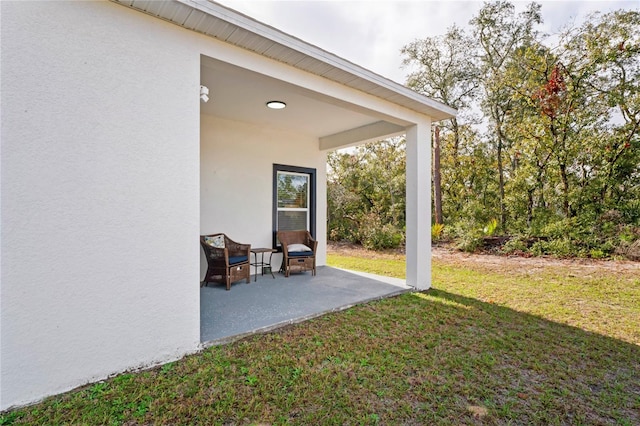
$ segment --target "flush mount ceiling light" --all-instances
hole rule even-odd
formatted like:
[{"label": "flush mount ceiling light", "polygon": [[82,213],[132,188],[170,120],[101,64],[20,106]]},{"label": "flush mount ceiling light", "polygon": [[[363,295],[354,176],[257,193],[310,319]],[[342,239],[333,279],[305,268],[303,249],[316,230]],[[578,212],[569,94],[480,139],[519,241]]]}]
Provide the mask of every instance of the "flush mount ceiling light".
[{"label": "flush mount ceiling light", "polygon": [[286,107],[286,103],[285,103],[281,101],[270,101],[266,103],[266,105],[267,107],[273,109],[283,109]]},{"label": "flush mount ceiling light", "polygon": [[201,85],[200,88],[200,98],[204,103],[208,102],[209,98],[209,88],[206,86]]}]

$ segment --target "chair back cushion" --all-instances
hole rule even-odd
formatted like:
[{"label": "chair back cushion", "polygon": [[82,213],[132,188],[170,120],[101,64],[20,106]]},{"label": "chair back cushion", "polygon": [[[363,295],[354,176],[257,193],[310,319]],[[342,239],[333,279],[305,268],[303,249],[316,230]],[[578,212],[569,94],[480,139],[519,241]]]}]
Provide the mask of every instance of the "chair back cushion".
[{"label": "chair back cushion", "polygon": [[225,248],[225,240],[224,235],[220,234],[220,235],[213,236],[209,237],[209,236],[205,237],[205,242],[211,246],[217,248]]},{"label": "chair back cushion", "polygon": [[312,249],[307,246],[303,244],[295,243],[297,244],[291,244],[287,246],[288,251],[289,253],[296,252],[312,252]]}]

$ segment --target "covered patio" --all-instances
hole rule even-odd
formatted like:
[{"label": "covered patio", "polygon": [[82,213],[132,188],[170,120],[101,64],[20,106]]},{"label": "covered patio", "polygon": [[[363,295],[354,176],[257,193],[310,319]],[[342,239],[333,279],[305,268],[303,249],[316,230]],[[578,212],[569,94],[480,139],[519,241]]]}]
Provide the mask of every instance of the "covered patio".
[{"label": "covered patio", "polygon": [[[430,200],[431,122],[454,116],[454,110],[310,44],[216,4],[195,2],[186,21],[166,9],[157,10],[145,3],[134,3],[146,13],[161,14],[170,21],[202,33],[209,38],[200,51],[200,83],[210,94],[200,104],[200,236],[223,232],[233,240],[259,248],[278,249],[276,234],[282,230],[308,230],[317,241],[316,264],[321,268],[313,279],[309,273],[283,278],[260,277],[249,285],[238,282],[227,292],[222,285],[200,289],[200,343],[205,346],[312,317],[331,311],[410,289],[424,290],[430,286]],[[385,278],[366,277],[326,267],[327,233],[327,156],[329,152],[395,136],[404,136],[406,143],[406,282]],[[304,182],[293,196],[286,190],[286,179],[292,175]],[[200,256],[201,278],[206,270],[206,257]],[[280,251],[273,255],[273,265],[281,263],[282,255]],[[276,101],[282,108],[270,109],[271,101]]]},{"label": "covered patio", "polygon": [[[275,234],[280,230],[307,229],[318,242],[316,257],[317,265],[326,265],[327,157],[329,152],[401,135],[406,139],[406,282],[411,287],[424,290],[430,286],[430,201],[431,123],[453,116],[455,110],[310,44],[214,3],[190,3],[191,15],[185,20],[162,8],[158,10],[146,3],[133,3],[147,13],[160,14],[171,21],[206,35],[200,54],[200,84],[208,90],[208,100],[200,101],[200,235],[223,232],[236,241],[262,248],[277,248]],[[288,176],[294,175],[304,181],[306,189],[298,194],[303,201],[291,203],[278,186]],[[206,268],[206,260],[201,256],[201,278]],[[282,106],[278,109],[269,108],[273,100]],[[276,265],[282,257],[278,252],[273,260]]]},{"label": "covered patio", "polygon": [[220,344],[255,333],[268,331],[289,324],[300,322],[329,312],[342,310],[355,305],[382,298],[397,295],[411,290],[404,280],[320,266],[315,277],[309,272],[291,274],[288,279],[276,271],[274,280],[270,274],[257,276],[257,282],[252,275],[250,284],[240,281],[233,284],[231,291],[226,291],[224,285],[212,284],[201,289],[200,305],[201,321],[201,340],[205,346]]}]

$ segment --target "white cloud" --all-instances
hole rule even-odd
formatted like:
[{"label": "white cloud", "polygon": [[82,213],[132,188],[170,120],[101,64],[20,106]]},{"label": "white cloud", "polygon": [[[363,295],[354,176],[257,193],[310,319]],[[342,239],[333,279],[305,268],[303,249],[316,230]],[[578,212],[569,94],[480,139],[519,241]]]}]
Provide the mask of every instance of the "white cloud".
[{"label": "white cloud", "polygon": [[[401,69],[401,48],[414,40],[443,34],[454,23],[461,27],[466,27],[469,21],[483,5],[482,1],[396,1],[390,0],[340,1],[224,0],[222,4],[287,33],[400,83],[404,83],[406,72]],[[544,24],[539,30],[548,33],[555,33],[572,21],[582,22],[589,13],[596,11],[606,12],[619,9],[638,9],[638,0],[614,1],[541,1]],[[514,1],[517,11],[523,10],[530,1]]]}]

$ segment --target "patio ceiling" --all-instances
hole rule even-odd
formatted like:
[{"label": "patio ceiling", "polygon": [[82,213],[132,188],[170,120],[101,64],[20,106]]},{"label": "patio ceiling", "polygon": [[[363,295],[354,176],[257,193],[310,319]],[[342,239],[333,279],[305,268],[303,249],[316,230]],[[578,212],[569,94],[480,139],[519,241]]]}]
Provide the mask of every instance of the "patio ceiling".
[{"label": "patio ceiling", "polygon": [[[208,103],[201,102],[201,113],[220,117],[253,125],[275,127],[315,137],[319,139],[358,129],[370,128],[374,126],[387,128],[389,132],[402,131],[402,126],[410,124],[399,122],[392,124],[385,121],[382,116],[376,113],[283,81],[207,57],[201,57],[201,83],[210,89]],[[266,101],[277,100],[287,103],[287,107],[282,110],[273,110],[266,107]]]}]

